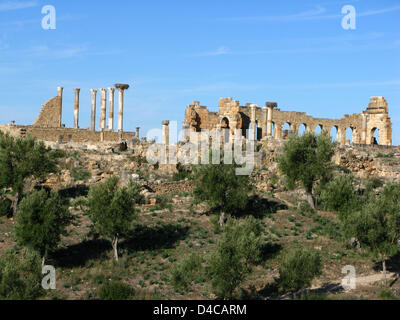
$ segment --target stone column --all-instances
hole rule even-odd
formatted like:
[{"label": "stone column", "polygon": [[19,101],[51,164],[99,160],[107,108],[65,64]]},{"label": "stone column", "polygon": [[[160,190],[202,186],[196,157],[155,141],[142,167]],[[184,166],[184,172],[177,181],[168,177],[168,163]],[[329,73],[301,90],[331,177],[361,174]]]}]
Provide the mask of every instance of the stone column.
[{"label": "stone column", "polygon": [[339,138],[337,138],[339,145],[345,145],[346,143],[346,128],[342,127],[338,127],[338,131],[337,136]]},{"label": "stone column", "polygon": [[169,127],[170,121],[162,121],[162,144],[168,146],[169,144]]},{"label": "stone column", "polygon": [[262,132],[262,139],[265,139],[267,136],[267,129],[268,113],[268,108],[265,107],[261,110],[263,110],[262,115],[263,113],[263,118],[261,122],[263,123]]},{"label": "stone column", "polygon": [[139,139],[140,139],[140,127],[137,127],[136,130],[136,138]]},{"label": "stone column", "polygon": [[109,113],[108,128],[110,131],[114,131],[114,96],[115,88],[110,87],[109,89],[108,87],[109,93]]},{"label": "stone column", "polygon": [[92,101],[91,118],[91,131],[95,131],[96,113],[96,106],[97,90],[95,89],[91,89],[92,97]]},{"label": "stone column", "polygon": [[267,101],[266,106],[268,110],[267,115],[267,137],[271,137],[272,135],[272,128],[273,118],[272,120],[273,114],[273,108],[277,105],[275,104]]},{"label": "stone column", "polygon": [[251,120],[251,128],[252,128],[250,136],[250,140],[255,141],[257,140],[256,122],[256,113],[257,105],[253,104],[251,106],[250,104]]},{"label": "stone column", "polygon": [[59,121],[59,127],[63,126],[62,125],[62,115],[63,99],[63,89],[65,88],[61,87],[57,87],[58,95],[61,99],[60,106],[59,119],[58,123]]},{"label": "stone column", "polygon": [[182,138],[183,142],[188,142],[190,139],[190,126],[188,124],[184,123],[182,129]]},{"label": "stone column", "polygon": [[129,89],[129,85],[125,84],[116,84],[115,86],[119,91],[119,113],[118,126],[118,130],[119,132],[123,132],[123,114],[124,94],[124,90],[125,90]]},{"label": "stone column", "polygon": [[101,100],[100,119],[100,130],[103,131],[105,130],[106,126],[106,100],[107,98],[106,89],[100,89],[101,95]]},{"label": "stone column", "polygon": [[367,144],[367,115],[365,111],[363,111],[362,116],[362,123],[361,140],[361,144]]},{"label": "stone column", "polygon": [[74,112],[74,128],[77,129],[79,128],[79,98],[80,90],[79,88],[75,88],[74,91],[75,91],[75,95]]}]

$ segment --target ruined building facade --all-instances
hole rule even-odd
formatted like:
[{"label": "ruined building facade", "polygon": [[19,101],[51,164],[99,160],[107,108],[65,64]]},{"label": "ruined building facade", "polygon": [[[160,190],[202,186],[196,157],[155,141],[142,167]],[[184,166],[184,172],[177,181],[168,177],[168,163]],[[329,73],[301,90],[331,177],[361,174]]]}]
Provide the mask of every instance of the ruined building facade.
[{"label": "ruined building facade", "polygon": [[[219,102],[219,112],[210,112],[205,106],[201,106],[199,102],[193,102],[186,110],[183,128],[191,132],[199,132],[203,130],[222,129],[230,129],[232,136],[237,129],[241,130],[244,137],[255,140],[276,139],[286,139],[289,134],[298,134],[300,126],[304,125],[306,131],[313,132],[319,127],[330,132],[335,129],[337,143],[344,145],[349,143],[346,139],[346,131],[350,128],[352,132],[352,143],[364,145],[378,144],[375,135],[379,131],[379,145],[392,146],[392,126],[388,111],[388,104],[384,97],[372,97],[366,110],[359,114],[345,115],[340,119],[333,119],[315,118],[301,112],[283,111],[277,108],[277,103],[267,102],[265,107],[261,108],[254,104],[247,104],[241,107],[239,102],[229,98],[221,98]],[[290,129],[288,130],[282,129],[286,123]]]},{"label": "ruined building facade", "polygon": [[[126,132],[123,130],[124,100],[124,91],[130,88],[128,84],[116,84],[115,87],[108,88],[108,102],[107,99],[107,89],[100,89],[100,122],[98,130],[96,130],[97,89],[91,89],[92,102],[91,103],[91,126],[87,129],[82,129],[79,127],[80,91],[79,87],[74,89],[75,97],[73,116],[74,116],[74,128],[67,128],[62,123],[63,97],[64,87],[58,87],[58,94],[44,103],[37,118],[31,126],[24,126],[12,124],[7,126],[2,126],[1,130],[5,131],[17,136],[24,136],[28,133],[41,140],[59,142],[79,142],[77,143],[89,142],[93,143],[107,141],[114,142],[127,141],[139,136],[139,128],[134,132]],[[116,88],[118,91],[118,127],[116,131],[114,128],[114,95]],[[107,104],[109,112],[107,118]],[[108,125],[105,124],[108,117]]]}]

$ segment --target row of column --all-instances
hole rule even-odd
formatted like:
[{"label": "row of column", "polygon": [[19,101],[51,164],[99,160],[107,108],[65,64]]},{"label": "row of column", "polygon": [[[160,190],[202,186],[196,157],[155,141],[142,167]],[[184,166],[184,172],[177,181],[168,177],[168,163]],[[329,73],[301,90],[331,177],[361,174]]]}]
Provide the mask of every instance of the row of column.
[{"label": "row of column", "polygon": [[[116,87],[119,92],[119,106],[118,131],[121,132],[123,131],[123,121],[124,99],[124,91],[128,89],[130,85],[123,85],[117,84]],[[106,112],[107,102],[107,89],[100,89],[101,94],[100,117],[100,130],[102,131],[106,130],[106,120],[107,116]],[[114,98],[115,88],[108,88],[109,94],[109,105],[108,126],[107,130],[114,131]],[[92,94],[91,111],[91,130],[95,132],[96,119],[97,97],[98,89],[90,89]],[[79,124],[80,90],[79,88],[75,88],[74,119],[74,128],[77,129],[79,128]],[[59,89],[59,96],[60,94],[60,87]],[[62,96],[62,89],[61,94]]]},{"label": "row of column", "polygon": [[[262,123],[264,124],[262,128],[262,138],[268,137],[272,137],[272,132],[273,124],[272,117],[273,113],[273,109],[277,107],[277,103],[267,102],[265,107],[263,109],[263,119]],[[252,127],[250,139],[255,140],[257,140],[256,127],[256,111],[258,106],[254,104],[253,104],[248,107],[250,107],[250,111],[251,129]],[[265,123],[267,124],[265,127]]]}]

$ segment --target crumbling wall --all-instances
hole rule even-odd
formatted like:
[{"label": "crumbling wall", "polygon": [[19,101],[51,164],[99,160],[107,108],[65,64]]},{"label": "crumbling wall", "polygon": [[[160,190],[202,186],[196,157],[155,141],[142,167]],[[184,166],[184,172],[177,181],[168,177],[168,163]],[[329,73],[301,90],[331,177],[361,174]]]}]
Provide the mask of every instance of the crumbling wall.
[{"label": "crumbling wall", "polygon": [[[379,129],[379,144],[384,145],[392,145],[392,126],[390,118],[388,115],[388,105],[384,97],[371,97],[369,106],[366,111],[358,114],[345,115],[340,119],[335,119],[315,118],[303,112],[285,111],[275,108],[277,104],[267,102],[265,108],[259,108],[257,105],[247,104],[243,108],[239,102],[229,98],[221,98],[219,102],[219,112],[209,112],[206,107],[200,106],[200,102],[195,101],[187,107],[184,125],[188,127],[192,131],[210,130],[215,129],[228,128],[232,131],[235,129],[242,129],[243,136],[246,136],[246,132],[251,126],[258,127],[255,136],[257,141],[270,136],[276,139],[286,139],[289,133],[298,133],[303,124],[308,132],[314,132],[318,127],[331,133],[332,129],[335,129],[336,135],[336,139],[342,146],[349,143],[346,139],[346,130],[352,129],[352,143],[357,144],[366,144],[368,145],[376,143],[374,139],[374,135]],[[268,120],[273,127],[270,133],[268,131]],[[290,130],[283,130],[285,124],[288,124]]]},{"label": "crumbling wall", "polygon": [[40,113],[38,117],[35,121],[32,126],[35,127],[50,128],[54,128],[61,127],[62,107],[62,99],[60,96],[56,96],[47,101],[42,107]]}]

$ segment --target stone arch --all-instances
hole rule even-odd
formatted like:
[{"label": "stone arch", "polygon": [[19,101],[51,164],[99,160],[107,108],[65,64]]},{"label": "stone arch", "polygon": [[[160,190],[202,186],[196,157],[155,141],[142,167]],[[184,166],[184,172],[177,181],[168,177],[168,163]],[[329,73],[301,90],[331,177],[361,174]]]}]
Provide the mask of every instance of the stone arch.
[{"label": "stone arch", "polygon": [[248,138],[248,134],[250,127],[250,122],[251,124],[250,117],[248,115],[242,112],[240,112],[240,114],[242,121],[242,128],[241,126],[242,132],[242,136]]},{"label": "stone arch", "polygon": [[287,139],[290,133],[291,129],[292,126],[290,122],[285,122],[282,127],[282,137],[283,139]]},{"label": "stone arch", "polygon": [[276,138],[275,137],[275,123],[276,122],[272,121],[271,133],[272,137]]},{"label": "stone arch", "polygon": [[299,125],[297,132],[299,136],[303,135],[306,131],[307,133],[307,124],[303,123]]},{"label": "stone arch", "polygon": [[370,144],[377,145],[381,144],[380,143],[380,129],[376,127],[375,127],[371,129],[370,133],[371,141],[370,139]]},{"label": "stone arch", "polygon": [[347,127],[345,131],[345,143],[346,145],[351,144],[352,144],[354,139],[353,140],[354,136],[354,129],[351,125],[350,127]]},{"label": "stone arch", "polygon": [[230,130],[230,122],[228,117],[223,117],[221,120],[220,124],[220,128],[223,130],[225,130],[224,135],[225,139],[225,143],[229,142]]},{"label": "stone arch", "polygon": [[339,129],[337,125],[333,125],[335,126],[332,126],[329,132],[330,136],[332,139],[332,141],[339,141]]},{"label": "stone arch", "polygon": [[316,126],[314,130],[314,133],[319,134],[321,134],[324,128],[325,127],[321,124],[320,124],[316,125]]}]

